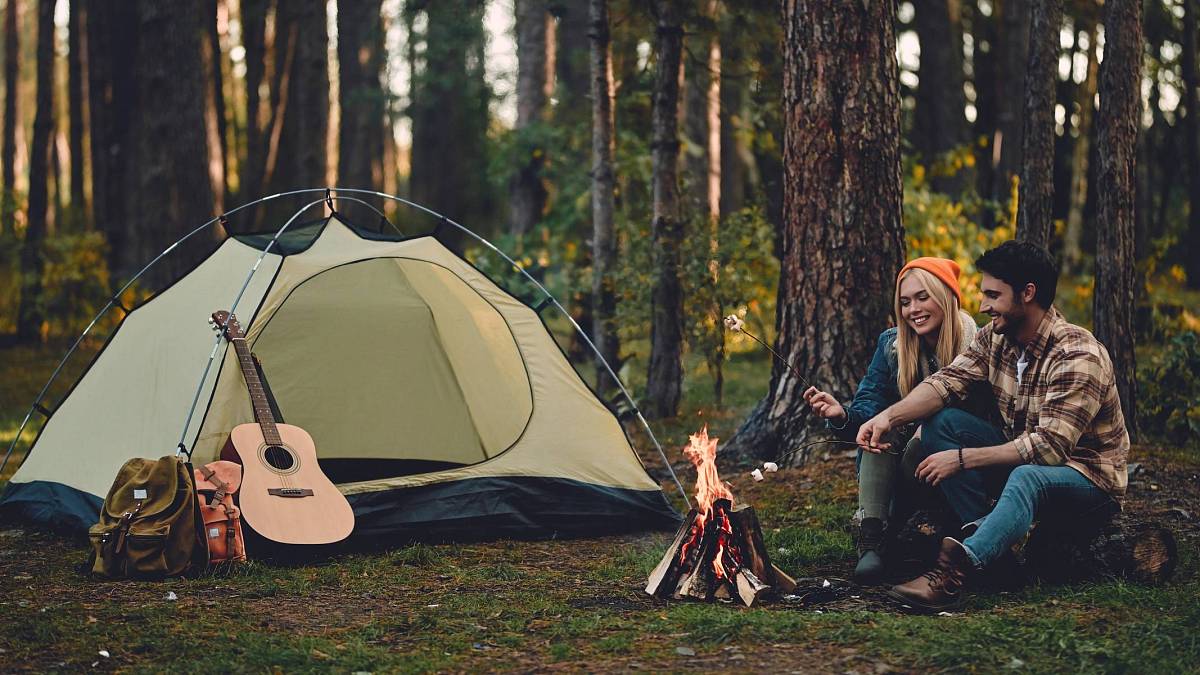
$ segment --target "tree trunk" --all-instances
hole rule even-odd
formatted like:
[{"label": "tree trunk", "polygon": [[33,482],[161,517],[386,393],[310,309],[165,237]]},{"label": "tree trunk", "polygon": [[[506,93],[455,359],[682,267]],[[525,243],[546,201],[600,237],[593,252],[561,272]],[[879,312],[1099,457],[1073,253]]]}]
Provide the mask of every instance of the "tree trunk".
[{"label": "tree trunk", "polygon": [[719,85],[720,93],[720,216],[728,215],[744,208],[747,198],[748,167],[753,163],[753,157],[743,138],[749,125],[747,119],[749,81],[748,62],[737,29],[743,26],[739,16],[727,11],[721,22],[722,65]]},{"label": "tree trunk", "polygon": [[545,146],[536,140],[539,134],[538,125],[545,122],[553,77],[548,68],[554,61],[549,51],[553,46],[548,39],[553,19],[546,7],[545,0],[516,0],[516,41],[518,61],[516,138],[517,148],[515,172],[509,181],[510,231],[517,236],[530,231],[541,218],[546,201],[547,193],[540,174],[545,160]]},{"label": "tree trunk", "polygon": [[266,149],[263,137],[264,116],[261,104],[260,89],[265,76],[267,47],[266,42],[266,16],[270,0],[241,0],[242,38],[245,51],[246,121],[246,155],[241,167],[239,182],[240,202],[248,202],[261,196]]},{"label": "tree trunk", "polygon": [[554,79],[550,86],[557,100],[554,115],[555,121],[570,125],[584,123],[589,113],[586,101],[590,90],[589,73],[589,51],[585,47],[588,42],[589,17],[587,8],[582,0],[549,0],[549,10],[557,19],[553,67]]},{"label": "tree trunk", "polygon": [[1139,0],[1105,0],[1104,15],[1106,41],[1103,61],[1100,66],[1100,106],[1097,120],[1099,169],[1097,176],[1099,204],[1097,216],[1097,253],[1094,302],[1094,326],[1096,336],[1106,347],[1112,360],[1126,425],[1132,437],[1137,434],[1136,371],[1132,319],[1135,298],[1134,213],[1136,194],[1136,144],[1141,112],[1142,9]]},{"label": "tree trunk", "polygon": [[[785,172],[783,249],[777,305],[777,351],[809,379],[843,401],[850,397],[874,350],[879,332],[888,325],[896,274],[905,257],[901,211],[902,189],[899,141],[900,129],[894,2],[846,3],[835,0],[797,0],[785,4],[783,107],[785,114],[784,167]],[[767,393],[726,448],[746,457],[774,457],[800,445],[820,427],[801,398],[807,383],[776,361]]]},{"label": "tree trunk", "polygon": [[945,165],[945,154],[967,142],[967,122],[964,114],[965,104],[961,13],[960,0],[928,0],[915,3],[915,25],[920,45],[919,81],[914,116],[914,144],[924,163],[930,167],[931,185],[935,191],[956,195],[973,180],[969,169],[958,169]]},{"label": "tree trunk", "polygon": [[998,29],[999,34],[996,49],[996,75],[995,79],[996,127],[991,140],[992,187],[991,198],[1000,204],[1002,220],[1008,221],[1011,216],[1007,212],[1014,180],[1022,165],[1023,132],[1024,128],[1022,103],[1024,99],[1027,59],[1030,43],[1029,0],[1002,0],[994,5],[999,12]]},{"label": "tree trunk", "polygon": [[16,197],[15,174],[17,107],[19,76],[18,61],[19,57],[18,10],[18,0],[10,0],[6,3],[5,14],[5,99],[2,147],[2,191],[0,195],[0,236],[15,234]]},{"label": "tree trunk", "polygon": [[[962,5],[964,22],[964,35],[968,33],[972,36],[973,44],[969,63],[976,115],[970,130],[975,160],[975,187],[977,194],[986,199],[992,199],[995,167],[992,162],[992,147],[997,127],[997,66],[998,62],[997,13],[998,5],[988,0],[971,0]],[[985,208],[981,220],[987,228],[995,225],[995,215]],[[990,5],[991,10],[986,16],[981,10],[980,5],[983,1]]]},{"label": "tree trunk", "polygon": [[[147,261],[198,224],[211,217],[215,208],[211,181],[205,108],[206,82],[202,51],[207,35],[207,14],[202,3],[186,3],[175,6],[153,0],[138,0],[136,29],[139,35],[135,72],[137,87],[135,120],[131,129],[131,170],[127,175],[126,189],[132,204],[128,215],[135,238],[129,244],[138,254],[138,261]],[[205,245],[194,239],[147,271],[147,282],[157,289],[184,275]]]},{"label": "tree trunk", "polygon": [[1024,126],[1018,209],[1017,238],[1049,249],[1054,230],[1052,210],[1053,204],[1053,175],[1055,124],[1055,86],[1058,72],[1059,34],[1062,24],[1062,6],[1060,0],[1032,0],[1032,10],[1028,62],[1026,72],[1024,96]]},{"label": "tree trunk", "polygon": [[86,196],[84,167],[86,162],[84,149],[86,84],[84,80],[86,65],[86,38],[85,34],[86,8],[80,0],[72,0],[69,5],[68,72],[70,183],[70,209],[75,226],[79,226],[91,222]]},{"label": "tree trunk", "polygon": [[[484,81],[481,54],[484,37],[482,0],[442,0],[426,5],[427,24],[424,39],[423,67],[415,73],[411,107],[412,137],[410,181],[414,200],[469,227],[479,227],[490,207],[486,178],[487,85]],[[462,234],[445,227],[441,241],[453,249],[462,248]]]},{"label": "tree trunk", "polygon": [[[620,368],[619,347],[616,320],[616,300],[614,272],[616,266],[617,244],[614,229],[615,187],[614,167],[615,125],[613,105],[614,89],[608,9],[608,0],[589,0],[590,22],[593,121],[592,128],[592,180],[593,260],[592,298],[593,316],[593,340],[603,359],[615,370]],[[596,362],[597,391],[603,394],[613,389],[615,384],[602,363]]]},{"label": "tree trunk", "polygon": [[1189,211],[1188,227],[1184,236],[1185,247],[1191,254],[1185,256],[1188,287],[1200,289],[1200,255],[1195,254],[1200,248],[1200,73],[1197,66],[1197,14],[1200,10],[1200,0],[1183,0],[1184,9],[1182,63],[1186,94],[1185,100],[1186,116],[1184,120],[1188,177]]},{"label": "tree trunk", "polygon": [[214,160],[210,162],[210,182],[213,191],[214,205],[218,211],[223,211],[227,192],[227,128],[223,77],[218,27],[218,0],[207,0],[204,6],[205,38],[200,45],[205,78],[204,99],[204,113],[206,136],[209,156]]},{"label": "tree trunk", "polygon": [[54,30],[54,12],[55,0],[38,0],[35,113],[30,153],[29,193],[26,232],[20,255],[21,269],[20,300],[17,319],[17,340],[25,343],[45,340],[43,325],[47,318],[43,304],[43,289],[42,278],[45,262],[42,250],[47,230],[48,193],[47,188],[50,154],[53,150]]},{"label": "tree trunk", "polygon": [[1088,192],[1089,159],[1091,126],[1098,79],[1098,70],[1096,17],[1091,14],[1094,8],[1089,2],[1087,6],[1088,13],[1078,18],[1082,23],[1082,31],[1088,41],[1086,78],[1079,86],[1077,101],[1078,115],[1077,133],[1072,151],[1071,166],[1071,184],[1068,217],[1064,238],[1063,261],[1063,273],[1068,276],[1078,270],[1082,257],[1081,243],[1083,231],[1083,214]]},{"label": "tree trunk", "polygon": [[651,347],[644,408],[651,418],[672,417],[678,412],[682,383],[683,296],[680,272],[680,262],[684,228],[680,207],[678,168],[680,146],[678,124],[680,76],[683,34],[681,10],[677,0],[657,0],[654,7],[657,18],[657,59],[652,110],[653,218],[651,229],[653,260]]},{"label": "tree trunk", "polygon": [[[384,151],[385,145],[384,128],[386,109],[386,96],[382,81],[384,58],[384,32],[381,1],[339,0],[337,21],[338,25],[339,99],[340,104],[338,178],[335,184],[340,186],[381,191],[384,183]],[[383,205],[379,198],[357,195],[382,211]]]},{"label": "tree trunk", "polygon": [[[278,127],[270,129],[265,172],[269,193],[324,186],[327,182],[327,146],[329,113],[328,43],[326,21],[326,3],[322,0],[290,0],[278,4],[276,11],[276,27],[274,63],[278,71],[278,97],[272,123]],[[268,222],[283,222],[294,214],[298,204],[284,199],[277,207],[268,209]]]},{"label": "tree trunk", "polygon": [[122,0],[102,0],[90,3],[87,20],[88,86],[94,219],[98,230],[107,235],[109,271],[115,280],[128,279],[147,261],[139,258],[132,245],[136,236],[131,230],[133,225],[128,216],[131,196],[127,190],[125,174],[130,169],[132,149],[130,131],[136,108],[135,58],[140,36],[138,31],[128,29],[138,23],[135,3]]}]

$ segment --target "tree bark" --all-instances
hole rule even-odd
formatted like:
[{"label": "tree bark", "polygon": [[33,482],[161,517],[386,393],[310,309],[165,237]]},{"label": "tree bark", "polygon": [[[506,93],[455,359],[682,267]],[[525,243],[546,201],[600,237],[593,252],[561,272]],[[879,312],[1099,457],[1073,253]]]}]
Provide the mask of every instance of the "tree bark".
[{"label": "tree bark", "polygon": [[[381,191],[384,183],[384,155],[385,143],[384,126],[386,110],[386,96],[382,81],[384,59],[384,32],[381,0],[339,0],[337,21],[338,27],[339,97],[340,113],[338,149],[338,179],[335,184],[345,187]],[[357,195],[381,210],[383,206],[379,198]]]},{"label": "tree bark", "polygon": [[239,183],[240,202],[248,202],[260,196],[265,165],[266,146],[263,139],[263,124],[264,117],[261,104],[260,88],[265,77],[267,48],[266,41],[266,16],[270,0],[241,0],[242,37],[245,51],[246,121],[246,156],[241,168]]},{"label": "tree bark", "polygon": [[86,158],[84,152],[86,84],[84,80],[86,70],[86,38],[85,33],[86,9],[81,0],[72,0],[69,5],[68,68],[69,140],[70,168],[70,206],[76,226],[91,223],[84,182]]},{"label": "tree bark", "polygon": [[[205,109],[206,83],[202,52],[207,36],[207,13],[202,3],[186,3],[175,6],[153,0],[138,0],[136,25],[139,36],[135,69],[136,87],[136,113],[131,132],[131,170],[126,176],[126,191],[131,201],[128,215],[135,237],[128,244],[137,254],[136,261],[147,261],[214,213],[214,195],[209,168],[210,159]],[[160,288],[183,275],[205,245],[195,238],[147,271],[147,280],[152,288]]]},{"label": "tree bark", "polygon": [[1088,190],[1090,139],[1093,112],[1098,83],[1098,70],[1096,17],[1090,13],[1095,10],[1088,2],[1087,13],[1079,17],[1088,42],[1087,49],[1087,66],[1085,79],[1079,86],[1077,101],[1078,111],[1077,135],[1072,149],[1071,168],[1071,184],[1068,217],[1064,237],[1063,260],[1063,274],[1069,275],[1077,271],[1082,259],[1081,243],[1083,231],[1083,219]]},{"label": "tree bark", "polygon": [[585,46],[588,40],[589,18],[587,7],[579,0],[550,0],[550,11],[557,19],[553,68],[554,80],[550,85],[557,101],[554,111],[555,121],[567,124],[583,123],[590,112],[585,104],[590,89],[589,76],[589,53]]},{"label": "tree bark", "polygon": [[1100,106],[1097,120],[1099,169],[1097,176],[1098,211],[1097,216],[1097,253],[1094,302],[1094,326],[1096,336],[1108,349],[1113,365],[1127,429],[1134,438],[1137,432],[1136,369],[1132,320],[1135,299],[1134,214],[1136,195],[1136,144],[1141,112],[1141,63],[1143,48],[1141,3],[1137,0],[1106,0],[1104,11],[1106,43],[1100,70]]},{"label": "tree bark", "polygon": [[[417,70],[413,82],[413,99],[409,108],[412,121],[410,188],[415,200],[470,227],[482,222],[491,207],[486,178],[487,87],[483,75],[482,45],[484,41],[482,0],[440,0],[425,6],[427,20],[424,38],[423,67]],[[442,242],[456,250],[462,247],[461,234],[446,227],[441,233]]]},{"label": "tree bark", "polygon": [[147,261],[139,258],[133,247],[132,221],[128,218],[131,197],[127,191],[126,174],[132,151],[130,132],[136,110],[135,60],[140,36],[139,31],[127,29],[138,21],[135,3],[122,0],[99,0],[90,4],[87,23],[88,83],[93,212],[97,229],[107,235],[109,271],[115,279],[127,279]]},{"label": "tree bark", "polygon": [[[783,251],[778,295],[776,351],[812,381],[844,401],[850,397],[874,350],[878,334],[888,324],[896,273],[905,258],[901,211],[902,188],[899,141],[900,132],[895,2],[845,3],[838,0],[795,0],[784,5],[784,53],[783,108],[785,115],[784,162],[785,173]],[[807,384],[781,363],[775,362],[768,392],[726,448],[744,457],[775,457],[805,442],[820,426],[801,398]]]},{"label": "tree bark", "polygon": [[1188,287],[1200,289],[1200,255],[1195,254],[1200,248],[1200,73],[1197,66],[1197,14],[1200,10],[1200,0],[1184,0],[1182,65],[1186,92],[1184,103],[1187,113],[1184,119],[1188,177],[1189,211],[1188,225],[1184,238],[1186,249],[1191,254],[1185,256]]},{"label": "tree bark", "polygon": [[218,0],[207,0],[204,7],[205,36],[200,46],[205,77],[204,99],[206,136],[209,156],[213,159],[209,165],[214,204],[218,211],[223,211],[227,189],[227,127],[222,66],[222,52],[220,47],[218,27]]},{"label": "tree bark", "polygon": [[21,270],[20,299],[17,320],[17,341],[26,343],[44,340],[43,325],[47,318],[43,304],[43,289],[42,278],[45,262],[42,250],[47,231],[48,189],[48,174],[50,154],[53,150],[54,30],[54,12],[55,0],[38,0],[35,113],[30,153],[29,195],[26,231],[20,254]]},{"label": "tree bark", "polygon": [[651,347],[644,408],[651,418],[673,417],[678,411],[682,385],[683,296],[680,272],[681,249],[684,233],[684,225],[680,210],[678,171],[680,145],[678,125],[680,77],[683,30],[680,4],[675,0],[657,0],[654,7],[657,18],[657,59],[652,110],[653,218],[651,229],[653,260]]},{"label": "tree bark", "polygon": [[553,75],[548,69],[555,61],[549,52],[553,47],[547,36],[552,33],[553,16],[547,11],[545,0],[517,0],[515,5],[518,61],[516,138],[517,142],[516,168],[509,185],[510,215],[510,231],[516,235],[522,235],[532,229],[541,217],[548,196],[540,174],[545,161],[546,148],[536,140],[539,124],[546,122]]},{"label": "tree bark", "polygon": [[745,25],[740,16],[726,11],[720,23],[721,29],[720,37],[722,66],[719,86],[720,90],[720,215],[724,216],[741,210],[746,204],[748,173],[753,161],[753,157],[743,138],[748,127],[747,116],[749,82],[748,61],[738,30]]},{"label": "tree bark", "polygon": [[10,0],[6,3],[5,14],[5,101],[1,158],[3,187],[0,193],[0,235],[15,234],[16,197],[15,174],[17,107],[19,76],[18,0]]},{"label": "tree bark", "polygon": [[[288,0],[277,5],[274,62],[278,72],[278,98],[273,120],[278,129],[272,128],[267,150],[266,169],[268,192],[273,193],[305,188],[320,187],[327,184],[327,147],[329,112],[328,43],[326,20],[326,6],[324,0]],[[283,221],[294,213],[297,204],[286,202],[268,210],[268,222]]]},{"label": "tree bark", "polygon": [[1001,0],[994,5],[998,13],[998,43],[995,48],[996,56],[995,130],[992,134],[991,145],[992,185],[991,198],[999,203],[1005,221],[1009,217],[1006,212],[1012,190],[1014,176],[1018,175],[1022,164],[1023,132],[1024,128],[1022,102],[1024,98],[1027,61],[1030,43],[1029,0]]},{"label": "tree bark", "polygon": [[942,165],[945,154],[967,142],[967,123],[964,112],[965,104],[961,11],[960,0],[928,0],[915,3],[915,26],[920,45],[919,81],[914,114],[914,144],[924,163],[934,169],[930,172],[932,189],[949,194],[957,194],[972,181],[971,171],[965,168],[956,170]]},{"label": "tree bark", "polygon": [[[617,244],[614,227],[615,193],[614,154],[615,149],[614,88],[611,54],[611,39],[607,0],[589,0],[590,24],[593,122],[592,127],[592,167],[593,277],[592,281],[593,339],[601,357],[615,370],[620,368],[619,347],[616,320],[616,300],[614,272],[616,266]],[[602,362],[596,361],[597,391],[603,394],[613,389],[616,385]]]},{"label": "tree bark", "polygon": [[1058,70],[1059,34],[1062,24],[1062,5],[1060,0],[1032,0],[1029,54],[1026,72],[1024,98],[1024,126],[1018,209],[1017,238],[1049,249],[1054,230],[1052,211],[1053,203],[1053,175],[1055,124],[1055,86]]}]

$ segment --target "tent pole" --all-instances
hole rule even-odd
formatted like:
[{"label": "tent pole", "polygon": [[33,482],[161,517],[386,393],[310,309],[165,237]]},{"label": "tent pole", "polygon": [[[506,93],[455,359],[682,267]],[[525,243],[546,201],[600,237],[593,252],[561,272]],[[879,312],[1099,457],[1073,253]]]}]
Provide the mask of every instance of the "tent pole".
[{"label": "tent pole", "polygon": [[[569,313],[549,291],[512,258],[489,241],[452,219],[421,205],[403,198],[372,190],[330,187],[301,189],[273,194],[236,207],[212,219],[188,233],[172,244],[132,277],[94,318],[65,355],[29,409],[0,466],[1,474],[33,412],[71,355],[103,314],[109,310],[120,295],[158,261],[185,240],[216,222],[246,208],[282,197],[317,192],[351,193],[371,195],[394,201],[426,213],[452,225],[501,257],[543,293],[565,317],[594,353],[621,391],[662,458],[667,469],[685,502],[690,509],[690,501],[661,445],[626,387],[588,336]],[[277,239],[301,213],[316,204],[325,203],[324,197],[303,207],[278,231],[255,265],[234,302],[235,307],[262,259]],[[220,342],[218,336],[193,401],[180,441],[182,445],[210,367]],[[383,215],[367,202],[349,197],[343,197],[364,204]],[[387,221],[400,234],[404,234],[397,226]]]},{"label": "tent pole", "polygon": [[[251,268],[230,307],[229,312],[230,316],[235,316],[237,306],[240,302],[254,275],[258,270],[261,263],[274,246],[278,239],[293,223],[303,212],[316,205],[325,203],[327,199],[323,198],[309,203],[298,209],[278,231],[263,250]],[[220,346],[222,336],[218,330],[213,348],[207,360],[187,414],[176,451],[176,456],[187,451],[190,459],[190,453],[186,449],[185,440],[200,396],[202,392],[213,362]]]},{"label": "tent pole", "polygon": [[[109,301],[93,318],[62,358],[31,405],[7,450],[3,460],[0,464],[0,474],[2,474],[22,434],[33,414],[49,389],[71,356],[103,315],[116,304],[116,300],[145,273],[160,260],[184,241],[217,222],[239,211],[264,202],[279,198],[298,194],[323,191],[325,188],[311,188],[278,193],[257,199],[229,210],[215,217],[185,234],[161,252],[128,280],[119,290],[112,294]],[[348,197],[346,198],[362,202],[382,216],[380,212],[367,202]],[[402,231],[388,221],[391,226],[403,235]]]}]

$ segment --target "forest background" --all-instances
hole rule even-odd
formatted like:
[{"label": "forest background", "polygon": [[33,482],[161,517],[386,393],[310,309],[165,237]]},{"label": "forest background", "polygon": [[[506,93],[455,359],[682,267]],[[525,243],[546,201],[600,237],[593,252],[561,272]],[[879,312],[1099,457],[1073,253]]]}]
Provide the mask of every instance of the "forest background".
[{"label": "forest background", "polygon": [[[757,346],[722,330],[720,317],[735,313],[809,377],[848,399],[890,314],[894,272],[906,258],[937,254],[960,262],[968,310],[977,310],[975,256],[1014,235],[1046,244],[1063,264],[1058,305],[1070,320],[1094,328],[1115,357],[1127,413],[1142,439],[1184,446],[1200,438],[1200,255],[1200,76],[1197,72],[1197,0],[1096,1],[955,0],[885,3],[850,33],[843,17],[782,11],[776,2],[385,0],[207,0],[188,3],[10,0],[4,3],[3,190],[0,218],[0,326],[7,360],[63,349],[108,305],[78,351],[83,365],[130,309],[185,272],[227,233],[277,227],[312,195],[247,209],[191,239],[128,285],[145,263],[207,219],[268,194],[329,185],[395,193],[439,212],[497,243],[557,295],[620,374],[649,418],[670,419],[688,390],[707,389],[720,407],[727,359]],[[815,428],[786,369],[774,364],[768,392],[726,447],[731,456],[766,455],[804,442]],[[407,233],[436,230],[437,220],[388,200],[359,196],[369,203],[338,202],[337,211],[367,229],[396,227]],[[537,300],[506,264],[464,238],[439,230],[445,241],[520,297]],[[607,396],[614,388],[564,320],[550,319],[575,364]],[[827,80],[811,68],[814,53],[846,67]],[[4,443],[11,442],[21,401],[6,401]],[[51,410],[70,384],[65,378],[40,404]],[[834,99],[833,112],[821,108],[822,91]]]}]

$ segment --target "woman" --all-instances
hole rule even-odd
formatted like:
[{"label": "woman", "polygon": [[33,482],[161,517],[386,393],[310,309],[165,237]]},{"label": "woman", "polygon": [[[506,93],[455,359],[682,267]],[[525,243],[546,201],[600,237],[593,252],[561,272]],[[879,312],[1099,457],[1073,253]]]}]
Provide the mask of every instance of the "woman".
[{"label": "woman", "polygon": [[[859,385],[852,402],[844,406],[828,393],[811,386],[803,395],[816,414],[826,419],[828,426],[846,440],[853,440],[860,425],[903,397],[926,377],[964,351],[975,336],[976,326],[970,315],[961,310],[961,292],[958,286],[960,267],[952,260],[923,256],[906,264],[899,273],[894,303],[898,326],[882,332],[867,373]],[[860,448],[858,458],[859,505],[862,518],[858,549],[859,559],[853,576],[861,583],[875,583],[882,577],[884,566],[880,551],[900,476],[900,455],[864,453]],[[919,434],[909,442],[919,442]]]}]

